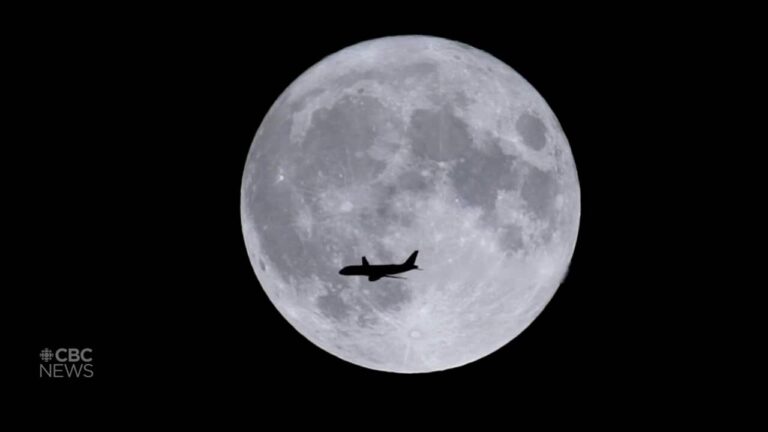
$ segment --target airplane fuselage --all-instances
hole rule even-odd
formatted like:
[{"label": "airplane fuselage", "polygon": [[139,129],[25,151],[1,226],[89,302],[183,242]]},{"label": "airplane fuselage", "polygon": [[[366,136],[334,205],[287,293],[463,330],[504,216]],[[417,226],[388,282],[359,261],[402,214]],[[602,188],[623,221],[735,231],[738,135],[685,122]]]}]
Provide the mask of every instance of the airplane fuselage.
[{"label": "airplane fuselage", "polygon": [[360,276],[383,275],[399,274],[416,268],[417,267],[406,267],[402,265],[370,265],[366,266],[356,265],[348,266],[340,270],[339,274],[350,276],[356,275]]}]

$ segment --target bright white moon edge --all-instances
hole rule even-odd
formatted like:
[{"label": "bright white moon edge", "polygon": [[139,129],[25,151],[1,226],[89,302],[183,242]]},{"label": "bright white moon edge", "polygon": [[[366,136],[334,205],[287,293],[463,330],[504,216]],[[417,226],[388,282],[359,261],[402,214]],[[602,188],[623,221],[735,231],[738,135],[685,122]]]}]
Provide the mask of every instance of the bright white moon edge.
[{"label": "bright white moon edge", "polygon": [[[295,80],[273,105],[258,130],[246,161],[241,192],[241,221],[250,261],[267,295],[286,320],[315,345],[340,358],[371,369],[405,373],[431,372],[461,366],[490,354],[512,340],[534,320],[554,294],[566,274],[575,247],[580,219],[580,188],[570,146],[552,110],[532,86],[508,66],[486,53],[457,42],[422,35],[378,39],[357,44],[322,60]],[[383,279],[376,282],[337,274],[341,266],[358,264],[364,254],[371,263],[398,263],[418,248],[421,271],[406,274],[407,280]]]}]

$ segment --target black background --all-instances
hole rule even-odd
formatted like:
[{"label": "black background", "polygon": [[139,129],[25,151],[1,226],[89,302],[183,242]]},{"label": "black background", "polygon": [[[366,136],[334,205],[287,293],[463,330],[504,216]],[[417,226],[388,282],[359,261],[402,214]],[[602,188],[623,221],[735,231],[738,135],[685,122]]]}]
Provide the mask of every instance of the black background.
[{"label": "black background", "polygon": [[[673,354],[681,350],[678,320],[668,313],[685,288],[675,275],[677,245],[686,241],[685,235],[669,235],[679,223],[677,210],[691,200],[675,193],[684,141],[674,121],[688,95],[682,85],[693,78],[677,66],[706,44],[697,33],[661,19],[650,24],[623,13],[611,18],[536,20],[522,12],[513,16],[390,18],[357,11],[346,17],[288,24],[285,13],[240,16],[196,11],[189,13],[108,14],[98,19],[63,22],[52,17],[12,33],[15,109],[9,118],[17,134],[4,161],[10,206],[7,238],[14,252],[8,260],[14,304],[8,329],[19,342],[11,375],[25,386],[55,388],[64,392],[180,398],[245,403],[257,396],[297,405],[427,402],[445,398],[469,401],[494,392],[546,401],[601,395],[603,402],[620,407],[639,397],[672,398],[677,389],[691,390],[693,371]],[[542,94],[560,120],[576,159],[582,194],[581,228],[569,275],[545,310],[520,336],[492,355],[457,369],[432,374],[402,375],[371,371],[337,359],[311,344],[282,319],[260,288],[247,257],[240,226],[239,201],[241,175],[248,149],[262,118],[281,92],[308,67],[342,48],[367,39],[396,34],[426,34],[458,40],[492,54],[514,68]],[[40,348],[64,346],[93,347],[95,376],[90,380],[42,380],[37,377]]]}]

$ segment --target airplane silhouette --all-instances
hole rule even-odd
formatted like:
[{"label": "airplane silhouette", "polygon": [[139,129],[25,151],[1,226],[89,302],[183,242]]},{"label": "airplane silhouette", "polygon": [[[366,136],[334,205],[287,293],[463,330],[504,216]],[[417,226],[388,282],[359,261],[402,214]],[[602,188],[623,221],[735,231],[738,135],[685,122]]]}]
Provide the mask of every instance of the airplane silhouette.
[{"label": "airplane silhouette", "polygon": [[348,276],[367,276],[369,281],[376,281],[384,277],[389,278],[406,279],[402,277],[392,275],[416,269],[421,270],[415,263],[418,252],[418,249],[410,255],[406,261],[401,264],[377,265],[370,265],[364,255],[362,258],[362,265],[356,266],[348,266],[341,269],[338,274]]}]

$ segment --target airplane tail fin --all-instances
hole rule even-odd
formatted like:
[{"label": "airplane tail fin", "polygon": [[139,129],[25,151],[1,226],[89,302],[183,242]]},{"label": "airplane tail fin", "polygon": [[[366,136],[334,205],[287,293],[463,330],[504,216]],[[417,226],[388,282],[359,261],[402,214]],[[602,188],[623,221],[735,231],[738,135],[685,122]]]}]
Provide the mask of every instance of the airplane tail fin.
[{"label": "airplane tail fin", "polygon": [[368,266],[369,264],[365,256],[363,256],[362,259],[362,265],[364,266]]},{"label": "airplane tail fin", "polygon": [[418,250],[417,250],[413,252],[404,263],[404,265],[407,265],[412,266],[417,268],[417,266],[415,264],[418,253]]}]

